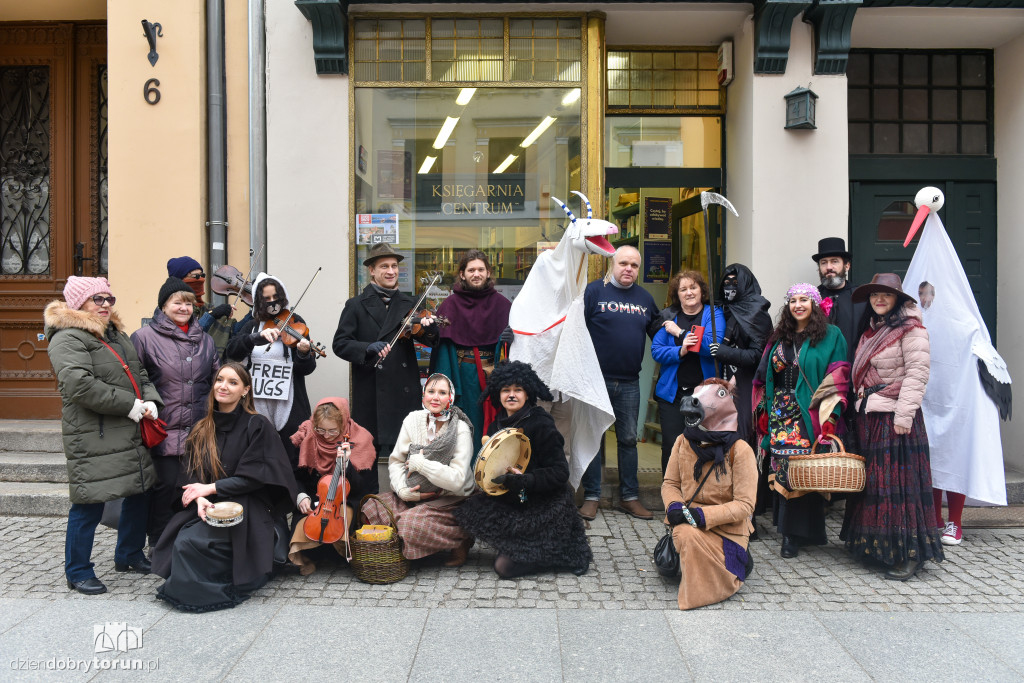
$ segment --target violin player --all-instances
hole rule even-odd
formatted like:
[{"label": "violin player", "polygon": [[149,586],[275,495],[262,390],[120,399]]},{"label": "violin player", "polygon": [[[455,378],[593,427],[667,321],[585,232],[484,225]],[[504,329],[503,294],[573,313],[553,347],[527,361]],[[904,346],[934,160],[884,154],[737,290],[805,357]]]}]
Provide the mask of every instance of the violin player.
[{"label": "violin player", "polygon": [[341,314],[332,347],[335,354],[351,364],[353,386],[352,395],[352,418],[374,434],[377,455],[390,455],[397,441],[403,419],[410,413],[420,408],[421,389],[414,340],[431,347],[436,346],[438,337],[433,318],[428,315],[421,318],[418,332],[391,341],[403,326],[416,304],[415,297],[398,289],[399,264],[405,258],[386,243],[374,244],[363,264],[367,269],[370,281],[361,293],[347,301]]},{"label": "violin player", "polygon": [[173,257],[167,261],[167,276],[181,279],[189,286],[196,298],[195,311],[199,327],[213,339],[218,356],[222,355],[231,337],[237,334],[252,318],[252,312],[247,312],[243,319],[236,322],[233,317],[234,307],[226,303],[216,306],[204,301],[206,277],[203,267],[196,259],[188,256]]},{"label": "violin player", "polygon": [[[316,369],[316,355],[308,338],[299,339],[294,345],[284,343],[288,341],[274,321],[289,305],[287,290],[279,279],[261,271],[253,281],[254,317],[228,343],[225,353],[227,359],[243,363],[252,376],[255,409],[258,413],[268,418],[280,436],[294,471],[298,468],[299,450],[289,439],[312,413],[304,379]],[[291,323],[304,324],[304,320],[296,313],[289,318]]]}]

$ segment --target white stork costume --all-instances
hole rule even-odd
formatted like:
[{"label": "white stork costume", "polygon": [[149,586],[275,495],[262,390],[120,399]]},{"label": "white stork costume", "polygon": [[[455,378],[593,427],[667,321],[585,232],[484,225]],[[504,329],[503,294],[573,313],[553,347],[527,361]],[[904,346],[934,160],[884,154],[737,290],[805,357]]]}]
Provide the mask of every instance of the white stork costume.
[{"label": "white stork costume", "polygon": [[[1008,419],[1010,408],[1010,379],[1005,363],[994,348],[958,256],[937,213],[945,201],[941,190],[926,186],[914,198],[919,210],[905,242],[906,247],[923,220],[924,231],[903,282],[904,291],[916,296],[924,283],[922,315],[931,343],[931,372],[921,408],[927,429],[934,488],[963,494],[976,503],[1006,505],[1006,492],[999,424],[1000,414]],[[927,305],[928,285],[934,286],[934,300]]]},{"label": "white stork costume", "polygon": [[[563,202],[553,197],[571,220],[557,247],[538,256],[510,310],[509,323],[515,333],[515,340],[510,349],[509,358],[529,363],[555,396],[552,412],[566,441],[566,450],[570,457],[570,485],[578,487],[583,473],[599,449],[604,433],[614,421],[614,415],[596,353],[584,317],[583,293],[587,283],[586,254],[591,253],[609,257],[616,252],[605,236],[617,233],[619,228],[605,220],[593,219],[589,199],[576,191],[587,210],[587,219],[577,219]],[[558,414],[569,412],[570,423],[567,429]]]}]

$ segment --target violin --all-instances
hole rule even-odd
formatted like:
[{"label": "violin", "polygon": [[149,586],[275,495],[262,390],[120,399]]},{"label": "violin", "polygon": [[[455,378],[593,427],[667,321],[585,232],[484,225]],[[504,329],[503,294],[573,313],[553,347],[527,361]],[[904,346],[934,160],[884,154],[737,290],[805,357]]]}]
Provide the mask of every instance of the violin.
[{"label": "violin", "polygon": [[224,265],[211,275],[211,288],[216,294],[225,295],[236,294],[249,306],[253,306],[252,283],[236,268],[230,265]]},{"label": "violin", "polygon": [[433,320],[432,324],[441,327],[447,326],[451,324],[450,320],[444,316],[438,316],[426,309],[424,309],[415,314],[403,328],[402,332],[399,338],[407,338],[420,335],[423,329],[422,320],[430,316]]},{"label": "violin", "polygon": [[[338,456],[333,474],[322,476],[317,485],[317,494],[320,504],[303,520],[303,531],[309,539],[324,543],[334,543],[346,535],[348,525],[346,509],[347,497],[351,489],[350,482],[343,476],[348,460],[347,454],[349,434],[345,434],[338,446]],[[341,500],[337,502],[339,485],[343,482]]]},{"label": "violin", "polygon": [[324,346],[311,340],[309,334],[309,328],[303,323],[296,320],[288,309],[283,309],[268,323],[274,325],[281,333],[280,339],[285,346],[294,347],[303,339],[309,341],[311,345],[310,351],[321,357],[326,357],[326,351]]}]

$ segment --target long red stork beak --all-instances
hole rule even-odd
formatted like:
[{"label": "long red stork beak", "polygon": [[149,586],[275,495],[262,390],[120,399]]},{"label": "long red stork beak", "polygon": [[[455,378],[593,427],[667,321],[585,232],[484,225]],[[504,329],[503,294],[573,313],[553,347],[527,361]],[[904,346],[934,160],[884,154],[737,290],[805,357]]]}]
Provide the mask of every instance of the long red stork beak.
[{"label": "long red stork beak", "polygon": [[931,208],[927,205],[922,205],[917,212],[903,244],[904,248],[908,246],[915,235],[927,218],[931,210]]}]

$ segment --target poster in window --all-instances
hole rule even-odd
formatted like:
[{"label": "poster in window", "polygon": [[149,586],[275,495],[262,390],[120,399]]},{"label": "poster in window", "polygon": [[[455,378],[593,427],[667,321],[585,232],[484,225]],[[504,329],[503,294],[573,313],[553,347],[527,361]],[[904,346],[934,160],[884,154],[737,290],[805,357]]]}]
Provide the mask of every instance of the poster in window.
[{"label": "poster in window", "polygon": [[406,151],[378,150],[376,154],[377,170],[377,197],[381,199],[411,199],[411,188],[412,164],[411,155]]},{"label": "poster in window", "polygon": [[667,283],[671,274],[671,249],[672,245],[670,241],[645,241],[643,247],[643,283]]},{"label": "poster in window", "polygon": [[399,237],[398,214],[357,214],[356,233],[358,245],[371,245],[381,243],[398,244]]},{"label": "poster in window", "polygon": [[672,199],[664,197],[646,197],[644,201],[645,239],[665,240],[669,238],[671,217]]}]

